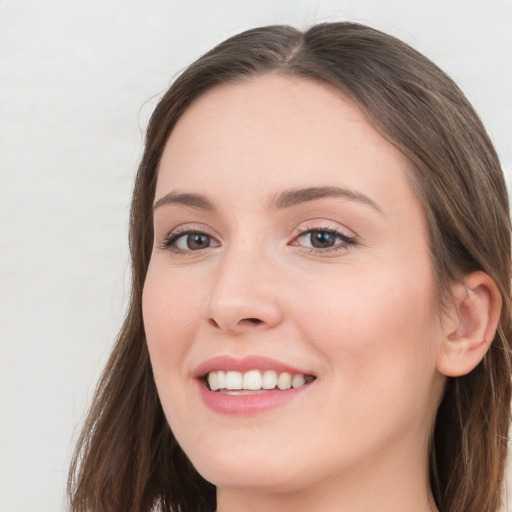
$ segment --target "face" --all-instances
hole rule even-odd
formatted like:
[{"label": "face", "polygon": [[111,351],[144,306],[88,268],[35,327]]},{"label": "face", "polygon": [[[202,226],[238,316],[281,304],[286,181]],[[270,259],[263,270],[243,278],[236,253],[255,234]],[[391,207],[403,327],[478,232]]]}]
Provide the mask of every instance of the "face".
[{"label": "face", "polygon": [[148,345],[160,399],[175,437],[200,473],[220,489],[260,489],[291,492],[378,471],[392,475],[424,469],[429,431],[442,388],[442,378],[434,368],[442,331],[436,312],[433,272],[427,246],[427,228],[421,206],[408,183],[409,165],[401,153],[376,132],[353,102],[334,89],[316,82],[273,75],[215,89],[200,97],[182,116],[168,140],[159,169],[154,212],[155,241],[143,296],[143,312]]}]

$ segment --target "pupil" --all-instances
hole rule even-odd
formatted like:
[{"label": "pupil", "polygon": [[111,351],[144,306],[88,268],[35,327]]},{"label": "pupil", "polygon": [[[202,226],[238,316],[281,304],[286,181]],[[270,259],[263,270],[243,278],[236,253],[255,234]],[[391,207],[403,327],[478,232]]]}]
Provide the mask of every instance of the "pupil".
[{"label": "pupil", "polygon": [[311,233],[311,243],[313,247],[317,248],[321,248],[332,247],[335,242],[335,236],[331,233],[324,231],[319,231]]},{"label": "pupil", "polygon": [[187,241],[187,245],[189,249],[194,250],[202,249],[209,246],[210,239],[207,235],[201,234],[194,234],[188,236]]}]

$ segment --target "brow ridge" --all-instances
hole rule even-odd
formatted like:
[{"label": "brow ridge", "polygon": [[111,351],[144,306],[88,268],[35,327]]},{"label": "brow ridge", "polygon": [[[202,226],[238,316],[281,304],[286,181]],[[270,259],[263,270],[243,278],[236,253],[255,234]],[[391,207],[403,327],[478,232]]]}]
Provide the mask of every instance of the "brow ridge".
[{"label": "brow ridge", "polygon": [[270,202],[270,207],[274,209],[282,209],[292,207],[302,203],[316,200],[328,197],[339,197],[364,204],[369,206],[381,213],[383,213],[379,205],[369,197],[362,193],[349,188],[334,186],[321,186],[319,187],[311,187],[296,189],[286,190],[276,195]]},{"label": "brow ridge", "polygon": [[153,206],[153,211],[163,206],[173,204],[179,204],[208,211],[214,211],[216,206],[204,195],[193,193],[179,193],[175,191],[171,191],[155,202]]},{"label": "brow ridge", "polygon": [[[283,209],[292,207],[307,202],[329,197],[339,197],[364,204],[371,207],[380,213],[383,213],[379,205],[369,197],[362,193],[345,187],[331,186],[319,186],[314,187],[301,188],[286,190],[274,196],[270,201],[269,205],[271,209]],[[173,204],[179,204],[208,211],[215,211],[215,206],[205,195],[194,193],[180,193],[176,191],[171,191],[155,202],[153,206],[153,211],[163,206]]]}]

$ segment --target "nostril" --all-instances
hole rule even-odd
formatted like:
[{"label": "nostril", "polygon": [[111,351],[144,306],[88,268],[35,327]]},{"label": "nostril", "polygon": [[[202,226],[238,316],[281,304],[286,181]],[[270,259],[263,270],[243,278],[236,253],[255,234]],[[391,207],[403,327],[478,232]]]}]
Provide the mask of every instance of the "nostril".
[{"label": "nostril", "polygon": [[256,325],[263,323],[261,322],[263,321],[257,318],[245,318],[247,319],[243,319],[239,322],[249,322]]},{"label": "nostril", "polygon": [[246,317],[248,318],[234,319],[231,321],[228,319],[224,322],[219,321],[214,318],[208,318],[207,321],[209,325],[216,329],[227,330],[235,330],[235,331],[239,328],[249,328],[253,326],[257,326],[265,324],[265,321],[259,318],[253,317]]}]

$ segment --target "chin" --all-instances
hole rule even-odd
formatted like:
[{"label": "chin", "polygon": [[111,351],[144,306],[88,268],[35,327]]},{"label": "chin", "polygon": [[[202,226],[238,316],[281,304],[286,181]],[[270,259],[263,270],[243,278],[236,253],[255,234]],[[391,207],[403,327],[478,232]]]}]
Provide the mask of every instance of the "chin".
[{"label": "chin", "polygon": [[191,461],[202,477],[219,488],[223,488],[264,490],[268,492],[277,491],[285,492],[290,491],[294,488],[300,488],[306,484],[306,479],[309,472],[307,467],[302,467],[297,464],[297,454],[291,460],[286,452],[259,448],[255,445],[253,450],[247,450],[247,445],[242,449],[238,449],[236,444],[229,450],[222,450],[204,449],[201,454],[191,454]]},{"label": "chin", "polygon": [[298,489],[303,488],[306,483],[300,474],[292,473],[282,463],[278,467],[274,467],[270,464],[260,467],[256,467],[250,464],[239,464],[237,466],[225,467],[220,465],[216,466],[209,464],[204,467],[196,467],[201,476],[218,488],[245,490],[249,490],[272,493],[275,492],[284,493],[291,492]]}]

